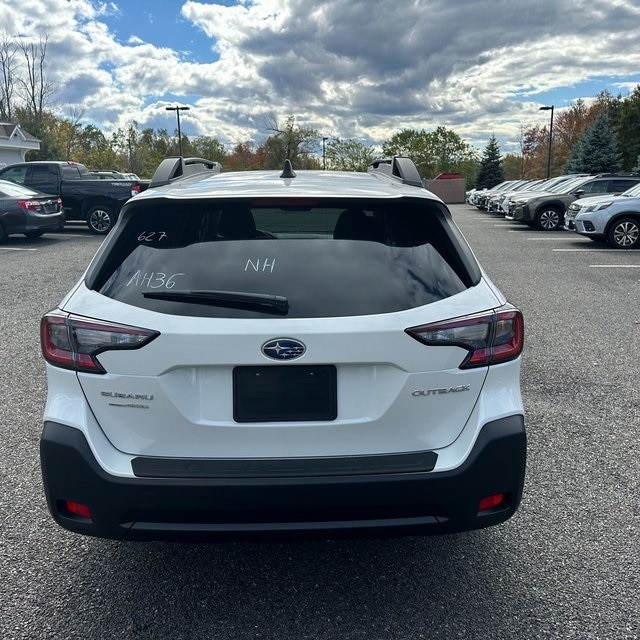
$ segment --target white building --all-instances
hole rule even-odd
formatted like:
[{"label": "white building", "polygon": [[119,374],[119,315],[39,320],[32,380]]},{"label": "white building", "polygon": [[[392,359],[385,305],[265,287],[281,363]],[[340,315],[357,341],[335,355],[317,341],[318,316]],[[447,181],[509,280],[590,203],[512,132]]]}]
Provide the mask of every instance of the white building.
[{"label": "white building", "polygon": [[30,134],[22,129],[18,124],[0,122],[0,168],[6,165],[19,162],[24,162],[26,153],[32,150],[36,151],[40,149],[40,141]]}]

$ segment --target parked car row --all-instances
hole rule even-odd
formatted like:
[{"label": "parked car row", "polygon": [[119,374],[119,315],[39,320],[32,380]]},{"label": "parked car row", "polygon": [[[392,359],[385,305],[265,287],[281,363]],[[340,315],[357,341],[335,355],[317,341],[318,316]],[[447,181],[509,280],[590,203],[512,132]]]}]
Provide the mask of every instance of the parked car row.
[{"label": "parked car row", "polygon": [[0,170],[0,182],[22,188],[22,193],[30,192],[30,196],[21,195],[16,196],[23,201],[32,201],[46,199],[61,203],[61,209],[43,212],[42,208],[30,211],[27,216],[24,206],[5,208],[3,198],[3,206],[0,210],[0,240],[8,235],[21,233],[33,237],[63,227],[66,220],[83,220],[93,234],[105,235],[109,232],[116,220],[124,203],[130,198],[148,187],[149,181],[126,177],[122,174],[115,176],[101,176],[91,172],[83,165],[73,162],[47,161],[34,161],[8,165]]},{"label": "parked car row", "polygon": [[597,175],[568,175],[542,181],[506,181],[491,189],[469,192],[466,202],[491,213],[503,214],[506,219],[524,223],[536,229],[550,231],[562,229],[573,231],[597,241],[605,241],[617,248],[630,249],[640,246],[640,175],[630,174],[601,174]]}]

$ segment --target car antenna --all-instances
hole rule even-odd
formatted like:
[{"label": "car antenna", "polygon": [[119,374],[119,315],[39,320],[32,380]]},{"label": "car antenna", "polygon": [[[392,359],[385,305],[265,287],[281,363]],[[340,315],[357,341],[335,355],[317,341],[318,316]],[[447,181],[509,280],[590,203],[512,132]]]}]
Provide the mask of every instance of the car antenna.
[{"label": "car antenna", "polygon": [[297,175],[293,169],[290,159],[286,159],[285,161],[283,170],[279,177],[286,179],[295,178]]}]

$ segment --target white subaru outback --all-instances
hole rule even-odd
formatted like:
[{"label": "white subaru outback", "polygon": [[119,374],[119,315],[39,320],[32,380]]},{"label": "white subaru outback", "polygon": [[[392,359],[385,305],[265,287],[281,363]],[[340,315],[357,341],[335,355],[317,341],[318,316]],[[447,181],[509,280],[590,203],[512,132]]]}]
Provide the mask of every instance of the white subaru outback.
[{"label": "white subaru outback", "polygon": [[173,157],[162,162],[148,190],[131,199],[80,281],[55,309],[42,318],[41,338],[49,382],[41,444],[41,466],[49,510],[58,524],[77,533],[116,539],[223,538],[261,535],[418,534],[463,531],[502,523],[515,513],[522,495],[527,444],[519,382],[523,318],[484,274],[443,202],[423,188],[414,164],[404,157],[376,161],[366,173],[294,171],[288,161],[283,171],[221,173],[214,162]]}]

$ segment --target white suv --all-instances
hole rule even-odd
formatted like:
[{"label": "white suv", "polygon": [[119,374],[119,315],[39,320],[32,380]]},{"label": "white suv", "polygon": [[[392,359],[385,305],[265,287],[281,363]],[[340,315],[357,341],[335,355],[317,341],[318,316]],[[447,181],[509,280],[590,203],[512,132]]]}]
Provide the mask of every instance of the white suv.
[{"label": "white suv", "polygon": [[119,539],[240,537],[246,535],[455,532],[498,524],[512,516],[520,503],[525,472],[526,440],[519,380],[523,319],[482,271],[443,202],[422,188],[415,166],[405,157],[375,162],[366,173],[293,171],[288,161],[283,171],[224,173],[202,160],[165,159],[147,191],[131,199],[80,281],[54,311],[44,316],[40,333],[49,381],[40,460],[49,508],[58,524],[77,533]]}]

